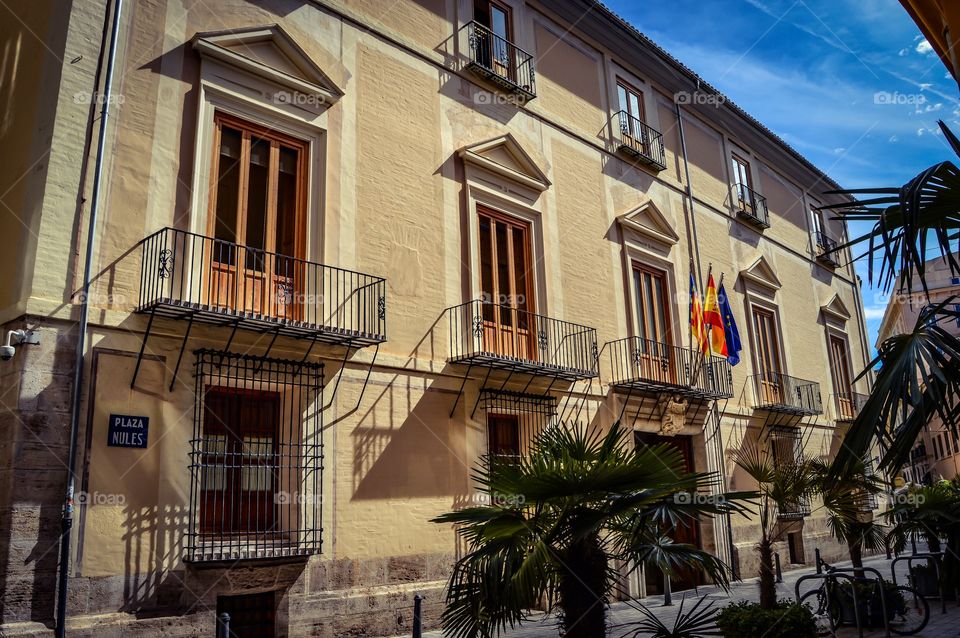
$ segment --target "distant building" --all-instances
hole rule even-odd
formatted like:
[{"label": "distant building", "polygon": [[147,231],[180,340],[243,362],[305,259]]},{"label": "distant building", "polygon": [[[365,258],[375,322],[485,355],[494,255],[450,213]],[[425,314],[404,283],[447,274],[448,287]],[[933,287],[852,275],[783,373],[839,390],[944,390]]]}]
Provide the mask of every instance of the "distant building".
[{"label": "distant building", "polygon": [[[930,295],[929,300],[923,293],[919,281],[915,280],[915,289],[912,293],[902,292],[893,294],[888,303],[878,332],[877,347],[890,337],[912,330],[921,309],[929,304],[935,304],[960,293],[960,278],[953,276],[947,264],[941,259],[933,259],[925,263],[925,274]],[[914,446],[909,464],[903,470],[904,479],[911,483],[926,484],[941,479],[951,479],[960,474],[960,441],[947,429],[939,418],[935,416],[924,430]],[[954,334],[960,334],[960,321],[947,326]]]}]

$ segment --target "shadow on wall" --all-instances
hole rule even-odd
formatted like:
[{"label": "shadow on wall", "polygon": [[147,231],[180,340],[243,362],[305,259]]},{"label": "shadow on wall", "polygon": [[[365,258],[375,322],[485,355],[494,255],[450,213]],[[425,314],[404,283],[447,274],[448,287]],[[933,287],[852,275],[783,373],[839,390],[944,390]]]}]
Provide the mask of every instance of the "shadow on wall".
[{"label": "shadow on wall", "polygon": [[[190,512],[188,506],[178,505],[150,506],[124,507],[124,531],[122,538],[124,545],[124,578],[120,611],[139,613],[153,609],[169,609],[181,606],[181,594],[184,589],[183,572],[169,570],[171,565],[177,565],[184,551],[183,542],[189,522]],[[99,610],[89,609],[91,613]]]}]

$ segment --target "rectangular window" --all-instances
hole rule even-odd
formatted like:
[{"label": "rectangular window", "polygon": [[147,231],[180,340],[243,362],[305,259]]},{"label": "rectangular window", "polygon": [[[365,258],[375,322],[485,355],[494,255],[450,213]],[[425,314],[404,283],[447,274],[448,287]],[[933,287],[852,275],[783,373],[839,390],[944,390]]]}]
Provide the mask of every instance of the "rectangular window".
[{"label": "rectangular window", "polygon": [[850,371],[849,355],[846,338],[836,335],[829,335],[831,373],[833,385],[837,399],[838,416],[843,419],[849,420],[855,417],[856,408],[853,401],[852,386],[852,377]]},{"label": "rectangular window", "polygon": [[737,186],[737,191],[742,201],[749,201],[749,194],[742,187],[752,189],[752,181],[749,162],[736,154],[732,154],[732,167],[734,184]]},{"label": "rectangular window", "polygon": [[207,258],[210,271],[207,297],[212,306],[274,317],[294,319],[298,317],[296,304],[286,302],[298,296],[289,294],[303,286],[302,260],[305,256],[306,218],[306,179],[307,143],[218,112],[215,118],[214,152],[209,212],[210,234],[215,240]]},{"label": "rectangular window", "polygon": [[203,442],[200,514],[202,532],[213,534],[231,534],[257,530],[268,530],[273,527],[275,510],[275,489],[274,474],[277,469],[277,438],[280,415],[280,396],[272,392],[257,392],[236,388],[209,387],[204,402]]},{"label": "rectangular window", "polygon": [[769,404],[779,404],[784,402],[784,391],[782,375],[782,359],[775,312],[755,306],[752,309],[755,339],[757,343],[756,352],[756,362],[759,373],[759,391],[763,402]]},{"label": "rectangular window", "polygon": [[529,227],[524,223],[485,209],[479,209],[479,239],[480,283],[483,302],[484,334],[484,350],[506,356],[510,356],[530,360],[537,354],[531,339],[536,329],[534,317],[530,311],[535,307],[533,297]]},{"label": "rectangular window", "polygon": [[822,211],[815,206],[811,204],[811,218],[812,228],[818,241],[824,235],[826,228]]},{"label": "rectangular window", "polygon": [[624,81],[618,78],[617,83],[617,87],[619,110],[625,113],[631,117],[642,122],[645,120],[643,97],[642,92],[634,88]]},{"label": "rectangular window", "polygon": [[488,432],[488,451],[491,456],[513,459],[519,459],[521,453],[519,420],[518,415],[489,414],[487,418]]},{"label": "rectangular window", "polygon": [[633,273],[634,297],[636,301],[636,318],[638,343],[634,361],[639,368],[636,373],[642,378],[675,383],[676,372],[671,350],[672,336],[670,326],[670,319],[666,273],[635,263]]},{"label": "rectangular window", "polygon": [[480,62],[502,77],[517,81],[517,67],[516,50],[513,45],[513,24],[511,8],[505,4],[490,0],[476,0],[474,16],[476,22],[489,29],[491,36],[483,39],[478,45],[477,54]]}]

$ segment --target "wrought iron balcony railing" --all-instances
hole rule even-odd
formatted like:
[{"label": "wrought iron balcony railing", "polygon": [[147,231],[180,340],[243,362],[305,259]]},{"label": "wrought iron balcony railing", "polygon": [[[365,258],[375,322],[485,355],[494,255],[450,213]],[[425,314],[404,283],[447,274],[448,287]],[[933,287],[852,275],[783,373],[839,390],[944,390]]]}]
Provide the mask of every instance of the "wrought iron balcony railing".
[{"label": "wrought iron balcony railing", "polygon": [[795,520],[804,518],[810,516],[811,512],[811,507],[810,500],[804,496],[794,501],[780,504],[777,514],[779,519],[788,520]]},{"label": "wrought iron balcony railing", "polygon": [[473,20],[464,27],[467,31],[468,57],[467,67],[475,73],[508,91],[529,99],[536,97],[534,60],[533,56],[511,42],[493,32],[487,27]]},{"label": "wrought iron balcony railing", "polygon": [[473,300],[447,310],[451,343],[450,362],[489,367],[572,380],[596,377],[597,333],[594,328],[552,318],[511,307],[478,300]]},{"label": "wrought iron balcony railing", "polygon": [[666,161],[663,137],[660,132],[624,111],[620,111],[615,115],[616,125],[614,129],[615,140],[618,150],[631,156],[659,171],[666,168]]},{"label": "wrought iron balcony railing", "polygon": [[808,415],[821,414],[823,410],[819,383],[789,376],[781,373],[771,372],[764,372],[751,377],[754,394],[753,408],[798,415]]},{"label": "wrought iron balcony railing", "polygon": [[833,395],[834,405],[836,412],[835,421],[848,422],[854,420],[866,402],[868,395],[854,392],[842,392]]},{"label": "wrought iron balcony railing", "polygon": [[611,376],[610,384],[617,387],[649,392],[663,392],[667,391],[685,396],[716,399],[734,396],[732,368],[726,359],[717,357],[705,357],[698,351],[636,337],[630,337],[606,343]]},{"label": "wrought iron balcony railing", "polygon": [[817,260],[826,265],[834,268],[840,265],[837,249],[839,245],[837,241],[820,231],[815,231],[813,235]]},{"label": "wrought iron balcony railing", "polygon": [[165,228],[143,239],[139,306],[136,311],[177,318],[192,318],[199,321],[297,337],[310,337],[322,342],[366,346],[385,341],[385,300],[386,282],[383,278],[299,259],[171,228]]},{"label": "wrought iron balcony railing", "polygon": [[769,213],[766,198],[745,185],[734,183],[732,187],[732,200],[738,217],[756,227],[763,229],[770,227]]}]

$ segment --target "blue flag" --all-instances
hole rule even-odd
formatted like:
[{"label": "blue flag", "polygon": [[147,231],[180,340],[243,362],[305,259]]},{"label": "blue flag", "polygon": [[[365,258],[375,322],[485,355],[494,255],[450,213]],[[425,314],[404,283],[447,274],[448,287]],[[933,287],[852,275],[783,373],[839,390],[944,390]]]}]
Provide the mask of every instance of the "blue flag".
[{"label": "blue flag", "polygon": [[737,365],[740,361],[740,352],[742,348],[740,336],[723,284],[721,283],[718,293],[719,310],[722,316],[729,363],[733,366]]}]

